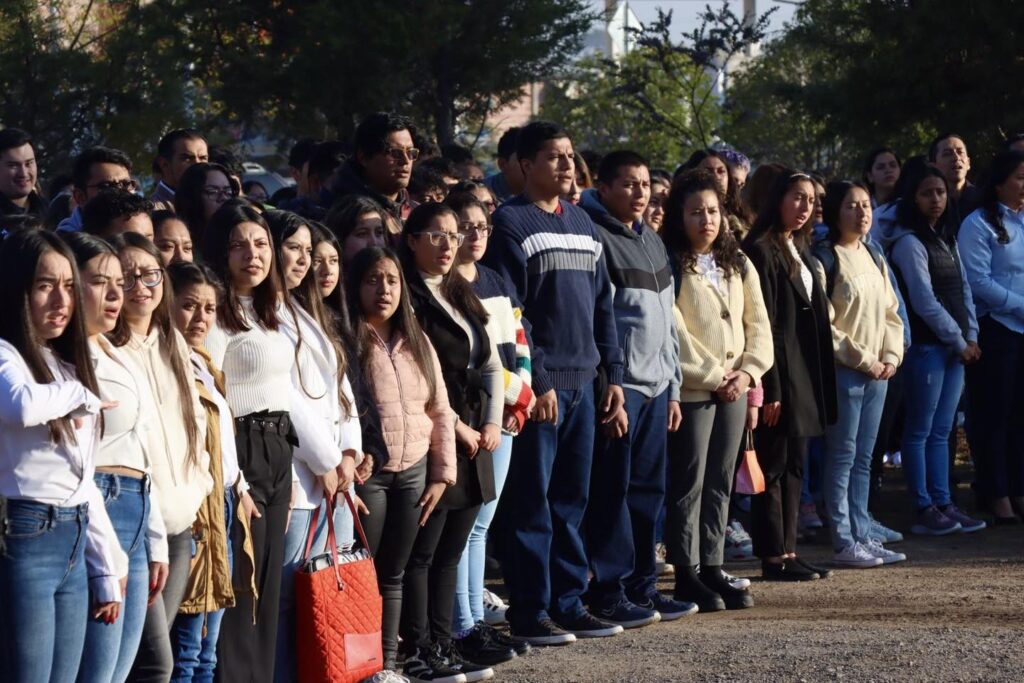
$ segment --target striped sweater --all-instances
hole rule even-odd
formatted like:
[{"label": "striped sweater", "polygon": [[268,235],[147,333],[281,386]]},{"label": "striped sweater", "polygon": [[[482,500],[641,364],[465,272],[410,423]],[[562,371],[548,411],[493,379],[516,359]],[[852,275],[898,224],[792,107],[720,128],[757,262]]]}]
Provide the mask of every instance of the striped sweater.
[{"label": "striped sweater", "polygon": [[529,322],[533,345],[533,389],[539,396],[550,390],[579,390],[595,379],[599,364],[606,370],[610,384],[621,385],[623,380],[623,354],[619,345],[613,306],[612,287],[597,230],[584,211],[564,201],[559,201],[559,210],[553,213],[542,210],[522,195],[503,204],[494,214],[494,232],[484,260],[511,284]]},{"label": "striped sweater", "polygon": [[497,348],[499,358],[504,369],[505,404],[506,410],[516,416],[520,429],[525,425],[527,408],[532,400],[531,375],[532,369],[529,338],[522,321],[522,312],[511,286],[496,271],[477,263],[477,279],[472,283],[475,291],[489,315],[486,332]]}]

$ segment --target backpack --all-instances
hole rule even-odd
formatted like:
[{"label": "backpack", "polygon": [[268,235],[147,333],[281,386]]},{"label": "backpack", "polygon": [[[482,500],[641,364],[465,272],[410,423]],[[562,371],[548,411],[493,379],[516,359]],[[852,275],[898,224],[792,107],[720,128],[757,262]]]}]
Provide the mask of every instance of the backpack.
[{"label": "backpack", "polygon": [[[826,276],[826,297],[831,300],[839,269],[839,265],[835,250],[835,246],[829,239],[822,239],[815,243],[812,252],[822,265]],[[874,243],[862,242],[881,273],[885,278],[884,257],[880,249]]]}]

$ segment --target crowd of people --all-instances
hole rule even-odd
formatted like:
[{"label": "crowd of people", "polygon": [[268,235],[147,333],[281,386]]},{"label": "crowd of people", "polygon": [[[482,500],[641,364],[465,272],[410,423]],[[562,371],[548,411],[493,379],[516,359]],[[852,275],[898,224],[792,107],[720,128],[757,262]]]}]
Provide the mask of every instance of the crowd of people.
[{"label": "crowd of people", "polygon": [[[1024,396],[1024,137],[1008,141],[975,187],[965,140],[954,133],[937,136],[926,154],[903,161],[890,147],[871,151],[859,180],[831,180],[722,149],[699,150],[672,172],[651,167],[637,150],[577,153],[569,132],[544,120],[506,131],[498,143],[497,172],[487,177],[468,149],[433,145],[403,116],[380,112],[363,119],[352,142],[300,140],[288,158],[297,185],[273,194],[244,176],[239,157],[190,129],[173,130],[159,141],[148,198],[127,155],[107,146],[84,149],[45,200],[39,188],[32,138],[20,129],[0,131],[0,679],[13,681],[297,680],[295,574],[307,570],[308,540],[323,548],[332,509],[338,547],[350,553],[361,524],[382,596],[379,670],[370,680],[464,683],[492,678],[496,667],[541,646],[565,645],[701,613],[754,607],[750,581],[725,572],[727,561],[758,558],[765,581],[829,580],[835,568],[871,568],[908,559],[890,546],[903,536],[873,517],[882,460],[900,455],[915,535],[939,536],[1019,523],[1024,509],[1024,444],[1011,433]],[[957,416],[963,398],[977,512],[963,512],[951,486]],[[801,532],[827,526],[835,555],[825,567],[797,553]],[[500,566],[508,603],[485,587],[491,562]],[[764,485],[751,497],[733,491],[738,470]],[[673,591],[659,591],[658,575],[674,570]]]}]

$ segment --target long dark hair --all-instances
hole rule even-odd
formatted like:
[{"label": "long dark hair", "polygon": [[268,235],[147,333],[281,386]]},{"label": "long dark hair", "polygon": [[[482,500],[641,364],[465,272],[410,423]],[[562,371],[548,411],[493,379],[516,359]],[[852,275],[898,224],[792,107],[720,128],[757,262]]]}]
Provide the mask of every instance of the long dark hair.
[{"label": "long dark hair", "polygon": [[[73,253],[78,268],[80,273],[93,258],[106,255],[119,261],[118,253],[109,242],[84,232],[67,232],[60,235]],[[118,339],[122,340],[121,345],[130,337],[130,330],[123,315],[118,316],[115,326],[106,336],[111,340]]]},{"label": "long dark hair", "polygon": [[[197,466],[199,461],[200,439],[195,408],[192,400],[193,382],[194,378],[191,368],[181,356],[178,349],[178,343],[185,344],[184,339],[173,323],[171,312],[174,306],[174,293],[167,277],[167,271],[162,262],[160,252],[150,240],[143,236],[132,232],[126,232],[111,238],[110,243],[121,257],[128,248],[141,250],[153,257],[163,276],[161,301],[155,308],[151,318],[150,329],[155,326],[158,330],[160,354],[163,360],[168,363],[175,378],[179,393],[188,446],[187,459],[191,465]],[[123,336],[109,335],[111,342],[116,346],[122,346],[130,340],[131,332],[126,324]]]},{"label": "long dark hair", "polygon": [[215,272],[205,264],[196,262],[177,261],[167,266],[168,276],[176,296],[186,287],[200,285],[210,286],[215,291],[218,307],[222,303],[225,292],[223,284]]},{"label": "long dark hair", "polygon": [[[748,246],[758,240],[774,241],[779,248],[786,263],[790,277],[800,273],[801,266],[784,243],[786,232],[782,223],[781,204],[786,194],[799,182],[809,182],[812,186],[812,197],[815,193],[813,178],[805,173],[787,169],[776,178],[765,204],[744,243]],[[807,222],[792,232],[793,243],[800,252],[808,249],[813,227],[814,214],[813,205]]]},{"label": "long dark hair", "polygon": [[218,163],[202,162],[191,165],[182,175],[175,193],[174,200],[175,212],[188,228],[195,245],[203,245],[207,226],[207,221],[204,215],[203,200],[203,193],[209,174],[215,171],[223,174],[231,186],[236,197],[239,193],[240,188],[226,167]]},{"label": "long dark hair", "polygon": [[997,235],[997,239],[1000,244],[1007,244],[1010,238],[1003,222],[999,206],[998,187],[1006,182],[1024,162],[1024,153],[1011,150],[1004,150],[996,154],[988,171],[983,191],[983,197],[981,205],[985,218]]},{"label": "long dark hair", "polygon": [[857,188],[864,190],[870,198],[871,192],[866,184],[860,181],[842,180],[830,182],[827,186],[822,209],[824,222],[828,229],[827,239],[836,244],[840,238],[840,211],[845,198],[852,189]]},{"label": "long dark hair", "polygon": [[[739,189],[735,184],[729,171],[729,165],[726,158],[718,151],[709,148],[694,151],[685,163],[677,170],[676,177],[688,171],[698,170],[702,162],[708,158],[717,158],[726,166],[727,186],[724,195],[720,193],[720,205],[725,214],[723,220],[728,226],[727,216],[733,216],[747,224],[752,223],[755,217],[742,200]],[[718,191],[717,184],[715,190]]]},{"label": "long dark hair", "polygon": [[375,380],[370,363],[373,333],[362,309],[360,294],[363,280],[371,268],[383,260],[390,260],[398,271],[401,290],[398,308],[391,320],[393,328],[404,336],[406,344],[418,368],[426,380],[431,397],[426,406],[431,407],[440,381],[434,371],[434,366],[430,351],[430,342],[418,323],[410,301],[407,284],[398,255],[391,248],[369,247],[359,252],[351,264],[347,288],[349,308],[359,343],[360,361],[364,376],[372,386]]},{"label": "long dark hair", "polygon": [[[387,211],[381,204],[369,197],[358,195],[349,195],[331,207],[324,219],[326,226],[335,236],[339,244],[343,244],[347,238],[355,228],[362,216],[376,212],[381,218],[385,234],[388,234],[387,223]],[[344,255],[339,251],[339,257]]]},{"label": "long dark hair", "polygon": [[[709,173],[703,170],[691,170],[681,174],[673,182],[665,206],[665,215],[661,236],[672,258],[676,259],[681,272],[693,271],[696,267],[697,258],[684,226],[683,207],[688,197],[699,192],[707,191],[715,193],[721,204],[721,198],[716,181]],[[736,272],[742,272],[745,257],[742,253],[729,227],[726,213],[720,208],[720,223],[718,235],[710,247],[716,265],[722,269],[725,276],[729,277]]]},{"label": "long dark hair", "polygon": [[[902,193],[897,206],[897,218],[898,224],[913,231],[921,241],[933,241],[937,239],[943,240],[952,247],[956,241],[949,225],[949,196],[948,185],[944,176],[936,167],[929,165],[923,165],[914,170],[907,178],[907,182],[902,186]],[[916,194],[919,187],[925,180],[932,177],[939,178],[947,189],[947,200],[945,209],[937,221],[934,227],[930,226],[927,220],[918,207],[916,200]]]},{"label": "long dark hair", "polygon": [[[895,158],[898,167],[902,170],[903,163],[896,151],[888,146],[879,146],[870,151],[865,160],[862,171],[863,184],[868,191],[871,197],[875,197],[875,187],[870,179],[870,175],[873,169],[874,164],[878,156],[887,153],[891,154]],[[896,192],[898,188],[894,188],[894,193]]]},{"label": "long dark hair", "polygon": [[[29,228],[9,235],[0,246],[0,300],[8,302],[4,314],[0,316],[0,337],[15,347],[24,360],[36,382],[49,384],[57,380],[47,364],[42,349],[44,345],[49,347],[61,360],[74,366],[77,380],[95,395],[99,393],[88,346],[85,323],[81,312],[84,308],[80,277],[75,258],[69,247],[55,233]],[[47,252],[54,252],[67,259],[70,265],[74,284],[73,307],[67,326],[60,337],[47,341],[40,339],[32,325],[30,299],[40,258]],[[50,434],[54,442],[61,445],[77,442],[72,417],[64,416],[48,422]]]},{"label": "long dark hair", "polygon": [[[443,203],[426,203],[418,206],[410,213],[404,226],[402,235],[403,239],[400,251],[402,263],[407,269],[406,278],[421,278],[415,263],[415,255],[408,245],[408,237],[418,235],[428,229],[432,221],[443,216],[451,216],[458,224],[458,216],[452,208]],[[484,325],[490,318],[471,285],[457,270],[454,266],[443,276],[439,290],[442,296],[465,317],[474,317]]]},{"label": "long dark hair", "polygon": [[353,334],[344,287],[344,268],[341,247],[335,235],[321,223],[311,221],[309,226],[311,231],[314,254],[319,244],[326,243],[337,252],[339,263],[339,280],[333,292],[322,300],[326,308],[326,313],[331,317],[343,340],[353,340]]},{"label": "long dark hair", "polygon": [[247,200],[237,199],[225,202],[212,217],[207,232],[204,253],[206,261],[224,282],[226,290],[225,303],[218,310],[218,321],[227,331],[235,333],[250,329],[244,319],[241,304],[233,287],[228,263],[231,235],[236,226],[248,222],[257,224],[266,231],[275,263],[271,263],[267,277],[253,291],[253,308],[258,324],[268,330],[278,330],[277,307],[288,295],[278,270],[271,231],[265,219]]}]

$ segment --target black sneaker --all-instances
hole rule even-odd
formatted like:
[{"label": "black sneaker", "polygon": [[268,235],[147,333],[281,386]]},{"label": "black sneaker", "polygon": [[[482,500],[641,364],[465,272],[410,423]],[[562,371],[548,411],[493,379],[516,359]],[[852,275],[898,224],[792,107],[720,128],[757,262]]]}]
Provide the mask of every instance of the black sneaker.
[{"label": "black sneaker", "polygon": [[777,564],[766,562],[762,562],[762,577],[768,581],[794,581],[798,582],[816,580],[820,579],[820,575],[805,568],[799,564],[790,560],[785,560],[783,563]]},{"label": "black sneaker", "polygon": [[492,666],[504,663],[514,658],[518,655],[512,648],[498,644],[491,636],[491,629],[487,629],[479,623],[464,637],[451,641],[463,659],[478,665]]},{"label": "black sneaker", "polygon": [[461,656],[457,648],[451,642],[437,645],[440,654],[451,668],[463,674],[465,679],[466,683],[476,683],[480,681],[488,680],[494,677],[494,673],[493,669],[487,666],[467,661]]},{"label": "black sneaker", "polygon": [[610,623],[597,618],[588,612],[584,611],[579,616],[560,618],[557,622],[562,628],[580,638],[594,638],[609,637],[621,634],[624,630],[622,626]]},{"label": "black sneaker", "polygon": [[510,648],[519,656],[525,655],[531,651],[531,645],[524,641],[517,639],[498,629],[484,622],[478,622],[476,627],[485,630],[488,634],[491,640],[498,645]]},{"label": "black sneaker", "polygon": [[706,566],[701,568],[700,575],[701,582],[709,588],[719,594],[728,609],[741,609],[753,607],[755,602],[748,590],[733,587],[723,573],[720,567]]},{"label": "black sneaker", "polygon": [[700,608],[694,603],[674,600],[659,592],[655,592],[654,594],[642,600],[634,602],[637,606],[657,611],[661,617],[661,621],[671,621],[697,613]]},{"label": "black sneaker", "polygon": [[604,621],[621,626],[625,629],[640,628],[660,621],[661,617],[657,610],[639,606],[624,598],[615,604],[604,608],[594,610],[594,616]]},{"label": "black sneaker", "polygon": [[403,674],[413,683],[468,683],[468,679],[464,673],[451,667],[447,660],[442,657],[438,648],[434,647],[426,650],[419,649],[407,656],[403,665]]},{"label": "black sneaker", "polygon": [[570,644],[576,642],[576,636],[561,628],[550,618],[546,618],[523,625],[510,625],[510,630],[513,638],[520,640],[531,645],[544,646],[553,646]]},{"label": "black sneaker", "polygon": [[676,579],[673,598],[678,601],[693,603],[697,605],[701,613],[721,611],[726,609],[726,604],[719,594],[704,584],[693,567],[677,567]]},{"label": "black sneaker", "polygon": [[794,561],[806,570],[818,574],[821,579],[827,579],[832,577],[834,573],[832,570],[805,562],[801,557],[791,558],[790,561]]}]

